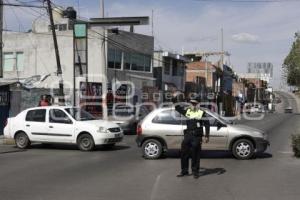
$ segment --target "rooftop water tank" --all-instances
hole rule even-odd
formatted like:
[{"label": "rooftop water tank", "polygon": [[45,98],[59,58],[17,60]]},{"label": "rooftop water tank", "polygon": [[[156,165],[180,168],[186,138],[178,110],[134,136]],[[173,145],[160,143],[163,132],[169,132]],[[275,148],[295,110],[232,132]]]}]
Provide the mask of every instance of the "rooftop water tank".
[{"label": "rooftop water tank", "polygon": [[63,13],[63,16],[66,18],[72,19],[76,19],[77,18],[77,14],[76,10],[72,7],[68,7]]}]

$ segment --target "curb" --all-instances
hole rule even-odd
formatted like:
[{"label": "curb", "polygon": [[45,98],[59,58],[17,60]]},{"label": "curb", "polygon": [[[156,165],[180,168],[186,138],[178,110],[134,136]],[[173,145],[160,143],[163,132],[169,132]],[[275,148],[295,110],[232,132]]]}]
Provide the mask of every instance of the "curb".
[{"label": "curb", "polygon": [[0,145],[15,145],[15,143],[14,139],[7,139],[2,136],[0,136]]},{"label": "curb", "polygon": [[300,112],[300,95],[299,97],[300,94],[298,93],[299,94],[289,93],[292,97],[293,95],[293,97],[297,103],[297,111]]},{"label": "curb", "polygon": [[4,139],[3,142],[4,145],[15,145],[15,143],[14,139]]}]

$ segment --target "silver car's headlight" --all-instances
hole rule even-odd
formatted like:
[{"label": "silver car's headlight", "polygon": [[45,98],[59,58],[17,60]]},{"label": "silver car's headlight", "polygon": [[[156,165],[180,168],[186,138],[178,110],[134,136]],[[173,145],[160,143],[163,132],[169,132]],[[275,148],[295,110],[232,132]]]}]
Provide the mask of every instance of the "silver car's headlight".
[{"label": "silver car's headlight", "polygon": [[97,132],[102,133],[109,133],[108,129],[107,129],[103,127],[99,127],[99,130],[98,128]]},{"label": "silver car's headlight", "polygon": [[255,132],[258,133],[263,139],[267,140],[268,136],[269,135],[265,132]]},{"label": "silver car's headlight", "polygon": [[254,131],[254,134],[259,137],[262,137],[263,139],[267,139],[267,134],[264,132]]}]

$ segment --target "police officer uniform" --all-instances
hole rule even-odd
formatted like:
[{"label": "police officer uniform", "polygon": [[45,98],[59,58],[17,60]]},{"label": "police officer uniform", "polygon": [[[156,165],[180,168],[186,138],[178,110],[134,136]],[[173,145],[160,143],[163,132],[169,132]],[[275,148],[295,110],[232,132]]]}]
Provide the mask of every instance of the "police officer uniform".
[{"label": "police officer uniform", "polygon": [[206,117],[206,113],[200,109],[195,107],[198,102],[194,100],[189,101],[193,104],[193,107],[185,108],[180,105],[176,105],[175,108],[180,114],[184,115],[187,119],[186,118],[187,129],[184,130],[184,138],[181,145],[181,173],[177,176],[180,177],[185,176],[189,174],[188,169],[189,171],[189,160],[190,154],[192,159],[192,172],[195,178],[199,178],[200,160],[200,153],[202,145],[203,127],[205,127],[205,136],[208,142],[209,134],[210,130],[209,121],[203,119]]}]

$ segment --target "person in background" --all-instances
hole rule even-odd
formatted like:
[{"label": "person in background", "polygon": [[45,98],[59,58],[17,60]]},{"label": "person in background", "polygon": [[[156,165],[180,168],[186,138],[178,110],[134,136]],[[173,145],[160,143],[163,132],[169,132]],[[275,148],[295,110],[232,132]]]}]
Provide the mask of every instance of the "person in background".
[{"label": "person in background", "polygon": [[39,106],[49,106],[50,105],[46,95],[42,95],[39,103]]}]

